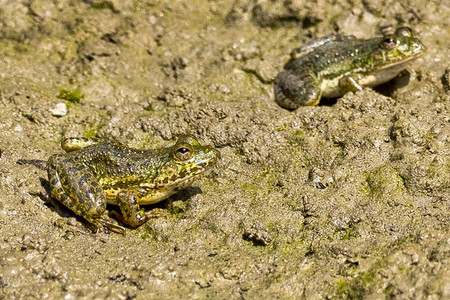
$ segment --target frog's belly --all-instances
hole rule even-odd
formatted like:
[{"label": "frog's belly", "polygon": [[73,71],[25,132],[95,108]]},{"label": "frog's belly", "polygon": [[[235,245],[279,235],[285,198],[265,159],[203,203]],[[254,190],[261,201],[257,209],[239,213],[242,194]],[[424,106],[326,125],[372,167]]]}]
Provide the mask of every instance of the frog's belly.
[{"label": "frog's belly", "polygon": [[191,185],[195,178],[194,176],[184,180],[176,183],[169,186],[161,186],[157,187],[153,184],[149,184],[143,183],[138,186],[133,186],[126,189],[103,189],[107,200],[108,204],[118,205],[117,197],[120,192],[124,191],[129,193],[130,197],[134,195],[139,205],[148,205],[157,203],[164,200],[168,198],[179,191]]},{"label": "frog's belly", "polygon": [[328,98],[332,98],[342,96],[347,91],[345,91],[340,87],[339,82],[340,78],[335,78],[337,79],[328,80],[324,80],[320,85],[320,89],[322,92],[322,97]]},{"label": "frog's belly", "polygon": [[191,176],[193,177],[188,178],[171,185],[167,187],[159,187],[155,189],[150,189],[146,191],[146,194],[141,197],[139,197],[138,202],[140,205],[144,205],[153,204],[164,200],[168,198],[178,192],[186,188],[191,185],[195,178],[195,176]]},{"label": "frog's belly", "polygon": [[168,198],[177,192],[179,190],[175,190],[172,188],[168,189],[158,189],[152,190],[144,196],[138,199],[138,203],[141,205],[145,205],[154,204],[164,200]]},{"label": "frog's belly", "polygon": [[[153,204],[157,203],[168,198],[177,192],[178,190],[172,189],[155,189],[141,190],[137,189],[133,191],[137,193],[144,196],[138,196],[137,199],[138,204],[142,205],[146,205]],[[118,193],[119,195],[120,190],[104,190],[108,204],[119,205],[117,199]],[[134,194],[132,190],[128,190],[130,197]],[[131,200],[132,199],[126,199]]]},{"label": "frog's belly", "polygon": [[[360,86],[367,87],[373,87],[386,82],[396,77],[404,68],[391,68],[374,72],[370,74],[361,74],[355,73],[354,75],[350,75]],[[342,77],[340,77],[330,80],[325,80],[320,84],[320,88],[322,92],[322,97],[326,98],[330,98],[339,97],[343,95],[350,90],[340,85],[340,81]]]}]

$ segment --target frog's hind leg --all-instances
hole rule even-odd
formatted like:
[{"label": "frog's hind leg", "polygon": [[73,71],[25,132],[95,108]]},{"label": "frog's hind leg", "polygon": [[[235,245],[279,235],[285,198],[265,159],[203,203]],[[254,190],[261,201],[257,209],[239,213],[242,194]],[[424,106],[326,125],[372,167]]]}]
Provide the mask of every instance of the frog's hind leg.
[{"label": "frog's hind leg", "polygon": [[123,228],[108,221],[106,210],[106,197],[94,175],[89,170],[86,166],[81,166],[73,164],[71,160],[59,155],[55,155],[50,158],[48,164],[48,174],[50,186],[50,194],[52,198],[62,203],[76,214],[82,217],[97,228],[102,225],[115,232],[121,232],[120,228]]},{"label": "frog's hind leg", "polygon": [[305,73],[298,75],[288,71],[283,71],[278,74],[274,81],[274,91],[277,103],[281,106],[288,109],[296,109],[300,106],[313,106],[318,104],[320,100],[322,92],[315,82],[311,75]]}]

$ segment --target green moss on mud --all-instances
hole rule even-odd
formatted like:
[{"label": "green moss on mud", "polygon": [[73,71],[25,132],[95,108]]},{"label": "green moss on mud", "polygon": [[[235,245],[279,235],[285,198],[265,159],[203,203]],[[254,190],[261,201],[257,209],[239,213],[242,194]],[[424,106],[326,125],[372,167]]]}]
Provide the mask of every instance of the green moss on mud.
[{"label": "green moss on mud", "polygon": [[337,299],[362,299],[364,296],[373,291],[377,283],[376,278],[377,273],[381,267],[377,267],[366,272],[360,272],[356,277],[349,279],[340,279],[336,284],[335,295]]},{"label": "green moss on mud", "polygon": [[354,224],[349,224],[348,228],[347,228],[343,230],[336,229],[337,232],[342,232],[341,240],[347,240],[353,237],[357,237],[358,235],[358,233],[356,229]]},{"label": "green moss on mud", "polygon": [[98,133],[99,131],[103,126],[103,124],[90,124],[89,126],[83,134],[83,136],[89,138],[94,137],[98,137]]},{"label": "green moss on mud", "polygon": [[186,201],[169,201],[169,202],[166,207],[167,212],[176,217],[181,218],[182,215],[186,212],[187,206],[188,205]]},{"label": "green moss on mud", "polygon": [[82,98],[84,98],[84,96],[79,89],[71,90],[61,89],[59,94],[57,97],[60,99],[66,100],[70,102],[71,103],[79,103]]},{"label": "green moss on mud", "polygon": [[401,197],[406,191],[404,180],[400,175],[398,170],[388,166],[381,166],[372,169],[366,172],[365,179],[365,186],[364,190],[366,195],[370,197],[376,198],[389,197]]}]

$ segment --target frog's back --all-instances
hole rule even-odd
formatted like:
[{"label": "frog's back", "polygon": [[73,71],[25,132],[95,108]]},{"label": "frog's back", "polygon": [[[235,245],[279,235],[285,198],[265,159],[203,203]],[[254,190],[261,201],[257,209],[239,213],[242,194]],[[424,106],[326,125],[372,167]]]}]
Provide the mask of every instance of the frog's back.
[{"label": "frog's back", "polygon": [[147,150],[143,151],[125,147],[119,144],[108,141],[103,141],[93,145],[66,154],[74,160],[88,167],[95,176],[102,182],[106,182],[112,180],[122,180],[133,176],[147,175],[162,162],[164,158],[161,154],[154,151]]},{"label": "frog's back", "polygon": [[298,58],[292,59],[284,66],[284,69],[296,73],[309,72],[317,81],[328,80],[344,76],[346,74],[363,69],[370,68],[370,56],[378,46],[380,38],[364,40],[356,39],[337,41],[333,41],[319,47],[305,55]]}]

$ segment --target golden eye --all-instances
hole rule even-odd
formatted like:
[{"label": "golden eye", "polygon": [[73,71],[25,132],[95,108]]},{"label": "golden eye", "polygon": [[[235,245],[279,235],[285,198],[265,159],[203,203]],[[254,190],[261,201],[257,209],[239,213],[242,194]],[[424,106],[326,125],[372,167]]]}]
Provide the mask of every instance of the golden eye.
[{"label": "golden eye", "polygon": [[181,161],[185,161],[191,159],[193,155],[193,152],[191,148],[187,145],[183,145],[178,148],[177,149],[174,154],[174,157],[179,160]]},{"label": "golden eye", "polygon": [[387,50],[391,50],[396,48],[395,47],[397,46],[397,40],[392,37],[388,37],[384,39],[382,43],[382,47]]}]

